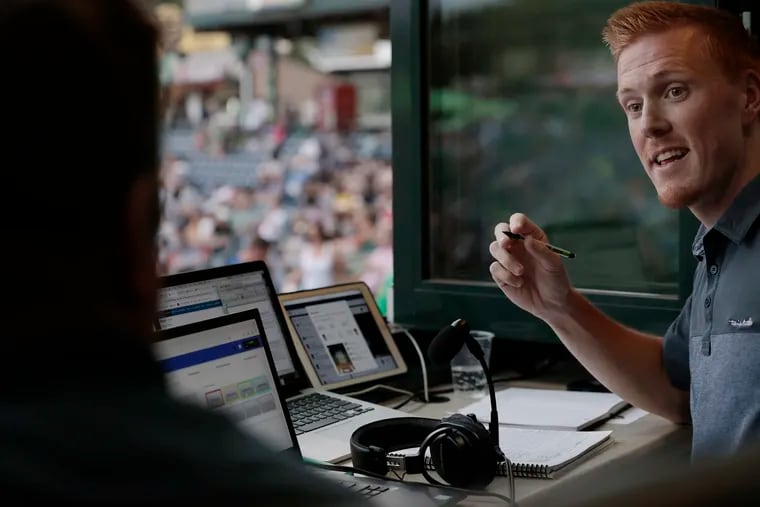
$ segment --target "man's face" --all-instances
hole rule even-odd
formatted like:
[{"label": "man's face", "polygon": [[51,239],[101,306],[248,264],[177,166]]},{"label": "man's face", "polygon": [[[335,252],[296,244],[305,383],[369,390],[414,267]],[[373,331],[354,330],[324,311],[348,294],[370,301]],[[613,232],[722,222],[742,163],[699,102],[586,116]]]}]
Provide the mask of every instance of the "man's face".
[{"label": "man's face", "polygon": [[663,204],[675,208],[687,206],[693,210],[718,205],[726,188],[743,163],[744,136],[741,112],[744,104],[744,93],[740,85],[730,83],[720,66],[706,54],[702,41],[704,36],[699,30],[691,27],[682,27],[665,32],[643,36],[621,52],[618,62],[618,99],[627,117],[630,135],[635,149]]}]

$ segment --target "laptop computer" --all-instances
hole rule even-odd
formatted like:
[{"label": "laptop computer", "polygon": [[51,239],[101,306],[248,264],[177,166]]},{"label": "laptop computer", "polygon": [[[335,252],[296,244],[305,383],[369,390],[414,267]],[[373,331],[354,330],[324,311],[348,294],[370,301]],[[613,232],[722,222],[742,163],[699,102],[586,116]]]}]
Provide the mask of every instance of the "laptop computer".
[{"label": "laptop computer", "polygon": [[[291,454],[298,459],[302,458],[296,431],[287,409],[282,386],[278,379],[274,356],[268,342],[266,329],[258,309],[251,309],[157,331],[153,353],[165,371],[169,392],[176,397],[226,415],[274,451]],[[382,506],[413,505],[418,506],[436,506],[453,505],[466,496],[443,488],[416,483],[403,483],[319,469],[316,473],[368,497],[371,504]]]},{"label": "laptop computer", "polygon": [[[275,290],[266,264],[262,261],[249,262],[163,276],[159,296],[159,308],[154,325],[157,330],[168,330],[176,327],[254,308],[259,310],[267,335],[279,380],[289,411],[297,421],[297,436],[303,455],[312,460],[337,463],[350,457],[349,437],[356,428],[375,420],[407,416],[407,413],[331,392],[332,389],[400,374],[406,371],[406,366],[379,311],[367,291],[361,294],[366,303],[356,315],[357,325],[356,332],[365,335],[370,351],[379,351],[374,361],[379,368],[358,370],[365,362],[355,363],[353,371],[338,375],[323,384],[308,358],[309,354],[299,353],[296,347],[306,350],[302,340],[291,332],[291,327]],[[296,301],[299,294],[288,295],[289,301]]]}]

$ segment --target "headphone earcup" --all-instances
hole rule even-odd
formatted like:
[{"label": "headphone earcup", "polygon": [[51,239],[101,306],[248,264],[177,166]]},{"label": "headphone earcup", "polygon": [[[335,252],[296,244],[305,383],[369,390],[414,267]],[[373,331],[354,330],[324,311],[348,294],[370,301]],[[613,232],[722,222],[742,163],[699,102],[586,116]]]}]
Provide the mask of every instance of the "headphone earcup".
[{"label": "headphone earcup", "polygon": [[[383,475],[388,474],[387,454],[394,451],[420,446],[421,442],[440,424],[440,420],[417,417],[403,417],[375,421],[359,427],[352,434],[350,440],[350,447],[353,465],[357,469]],[[424,465],[423,458],[418,455],[405,457],[406,465],[416,471],[409,473],[419,473]]]},{"label": "headphone earcup", "polygon": [[453,486],[471,489],[481,489],[491,483],[495,476],[496,470],[496,453],[490,435],[483,425],[472,417],[460,414],[455,414],[442,420],[437,428],[445,427],[446,431],[437,437],[430,445],[431,458],[436,471],[440,477]]}]

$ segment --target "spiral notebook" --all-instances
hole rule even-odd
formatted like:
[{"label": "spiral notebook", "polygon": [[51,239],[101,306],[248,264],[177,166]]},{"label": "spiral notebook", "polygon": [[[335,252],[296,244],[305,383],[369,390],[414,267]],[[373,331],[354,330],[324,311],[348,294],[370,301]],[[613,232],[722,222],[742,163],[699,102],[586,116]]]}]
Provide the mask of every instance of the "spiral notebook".
[{"label": "spiral notebook", "polygon": [[[499,434],[501,448],[512,463],[513,472],[516,477],[550,479],[600,449],[611,443],[611,431],[574,431],[505,427],[500,427]],[[498,463],[497,468],[497,475],[507,475],[506,463]],[[428,455],[425,460],[428,469],[433,470],[433,465]]]},{"label": "spiral notebook", "polygon": [[[532,428],[575,430],[583,430],[609,418],[631,406],[617,395],[612,393],[584,392],[549,389],[511,387],[496,392],[496,399],[499,412],[499,425]],[[490,398],[484,398],[457,411],[463,414],[474,413],[480,422],[489,423],[491,409]]]}]

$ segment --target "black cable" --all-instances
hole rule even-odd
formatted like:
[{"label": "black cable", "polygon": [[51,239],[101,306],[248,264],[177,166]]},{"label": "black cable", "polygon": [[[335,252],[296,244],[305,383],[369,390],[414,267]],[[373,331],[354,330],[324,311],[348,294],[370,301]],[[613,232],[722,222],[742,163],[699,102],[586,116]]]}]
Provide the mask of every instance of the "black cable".
[{"label": "black cable", "polygon": [[[390,482],[395,482],[407,484],[415,484],[425,486],[425,483],[420,483],[405,481],[387,476],[368,471],[360,470],[350,466],[338,465],[327,463],[311,461],[306,461],[307,464],[327,470],[337,471],[353,475],[363,475],[368,477]],[[513,502],[508,496],[487,491],[473,490],[441,484],[435,486],[471,496],[488,496],[498,498],[502,500],[508,505],[514,507],[518,507],[517,502]]]},{"label": "black cable", "polygon": [[424,403],[424,393],[413,393],[413,394],[409,396],[401,402],[391,407],[394,409],[399,409],[401,408],[412,401],[416,399],[418,399]]},{"label": "black cable", "polygon": [[413,393],[407,390],[384,384],[377,384],[370,387],[356,391],[346,392],[342,392],[343,396],[355,397],[357,398],[362,395],[378,390],[385,390],[393,392],[400,394],[410,395]]}]

